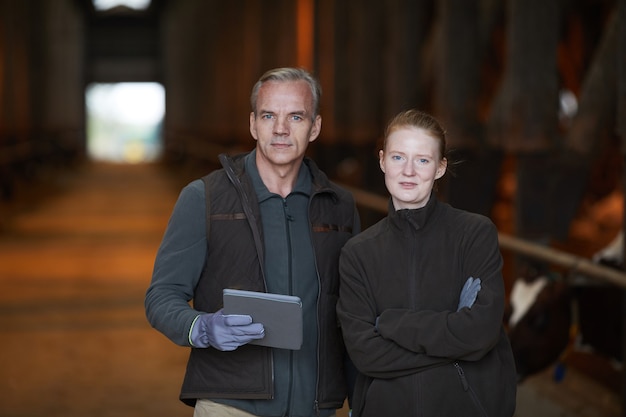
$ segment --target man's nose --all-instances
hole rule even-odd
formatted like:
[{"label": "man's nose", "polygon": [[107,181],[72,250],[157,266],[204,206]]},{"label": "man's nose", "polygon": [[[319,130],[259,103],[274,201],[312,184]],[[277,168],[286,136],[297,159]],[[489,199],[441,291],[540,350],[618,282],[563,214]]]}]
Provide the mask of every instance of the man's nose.
[{"label": "man's nose", "polygon": [[279,135],[287,135],[289,131],[287,120],[286,118],[282,117],[278,117],[277,119],[276,117],[276,121],[274,124],[274,134]]}]

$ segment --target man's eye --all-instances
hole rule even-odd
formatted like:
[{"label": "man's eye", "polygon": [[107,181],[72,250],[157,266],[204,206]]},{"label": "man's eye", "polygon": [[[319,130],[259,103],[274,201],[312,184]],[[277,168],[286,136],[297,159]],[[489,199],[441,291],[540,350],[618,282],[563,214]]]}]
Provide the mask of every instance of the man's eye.
[{"label": "man's eye", "polygon": [[272,117],[272,115],[270,114],[264,114],[260,117],[263,119],[271,119]]},{"label": "man's eye", "polygon": [[302,117],[298,115],[293,115],[292,118],[292,120],[297,121],[301,121],[302,119]]}]

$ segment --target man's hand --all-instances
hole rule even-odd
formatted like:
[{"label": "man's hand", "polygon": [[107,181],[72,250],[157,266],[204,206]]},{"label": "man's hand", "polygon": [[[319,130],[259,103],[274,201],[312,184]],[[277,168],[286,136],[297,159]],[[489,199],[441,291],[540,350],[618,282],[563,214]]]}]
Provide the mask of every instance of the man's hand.
[{"label": "man's hand", "polygon": [[465,307],[472,309],[471,308],[474,303],[481,288],[481,280],[478,278],[469,277],[464,285],[462,290],[460,296],[459,302],[457,310],[458,311]]},{"label": "man's hand", "polygon": [[190,339],[193,346],[202,348],[210,346],[222,351],[231,351],[254,340],[264,338],[264,326],[260,323],[252,323],[252,317],[248,315],[223,315],[222,310],[220,310],[215,313],[202,314],[197,319],[192,328]]}]

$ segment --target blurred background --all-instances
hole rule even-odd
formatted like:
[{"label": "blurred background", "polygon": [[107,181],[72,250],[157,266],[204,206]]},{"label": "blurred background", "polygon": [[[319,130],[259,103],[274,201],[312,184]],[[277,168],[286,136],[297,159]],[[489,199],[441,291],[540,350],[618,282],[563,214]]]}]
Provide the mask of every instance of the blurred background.
[{"label": "blurred background", "polygon": [[[263,71],[280,66],[300,66],[312,71],[322,82],[322,134],[308,152],[331,178],[354,191],[365,228],[385,215],[387,196],[376,156],[386,121],[403,109],[418,108],[434,114],[447,129],[451,170],[438,187],[440,197],[454,206],[489,216],[500,229],[507,294],[512,294],[516,282],[548,278],[550,283],[528,322],[507,323],[521,375],[519,416],[623,416],[626,393],[623,366],[626,277],[623,272],[624,168],[626,125],[626,0],[87,0],[0,0],[0,351],[0,416],[150,416],[192,415],[177,399],[187,353],[150,328],[143,314],[143,300],[156,250],[181,186],[217,167],[217,154],[247,151],[254,146],[248,123],[250,90]],[[595,256],[610,245],[612,254]]]}]

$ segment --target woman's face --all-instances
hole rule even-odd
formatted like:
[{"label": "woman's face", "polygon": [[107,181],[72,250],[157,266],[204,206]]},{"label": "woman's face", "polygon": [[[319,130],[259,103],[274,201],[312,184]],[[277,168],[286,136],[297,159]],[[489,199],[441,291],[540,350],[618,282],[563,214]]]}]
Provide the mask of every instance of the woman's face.
[{"label": "woman's face", "polygon": [[431,136],[424,130],[413,127],[400,127],[392,132],[387,138],[385,148],[379,152],[379,161],[381,169],[385,175],[385,184],[391,196],[395,209],[412,209],[424,207],[428,201],[435,181],[444,175],[447,165],[447,161],[439,155],[439,145],[438,140]]}]

